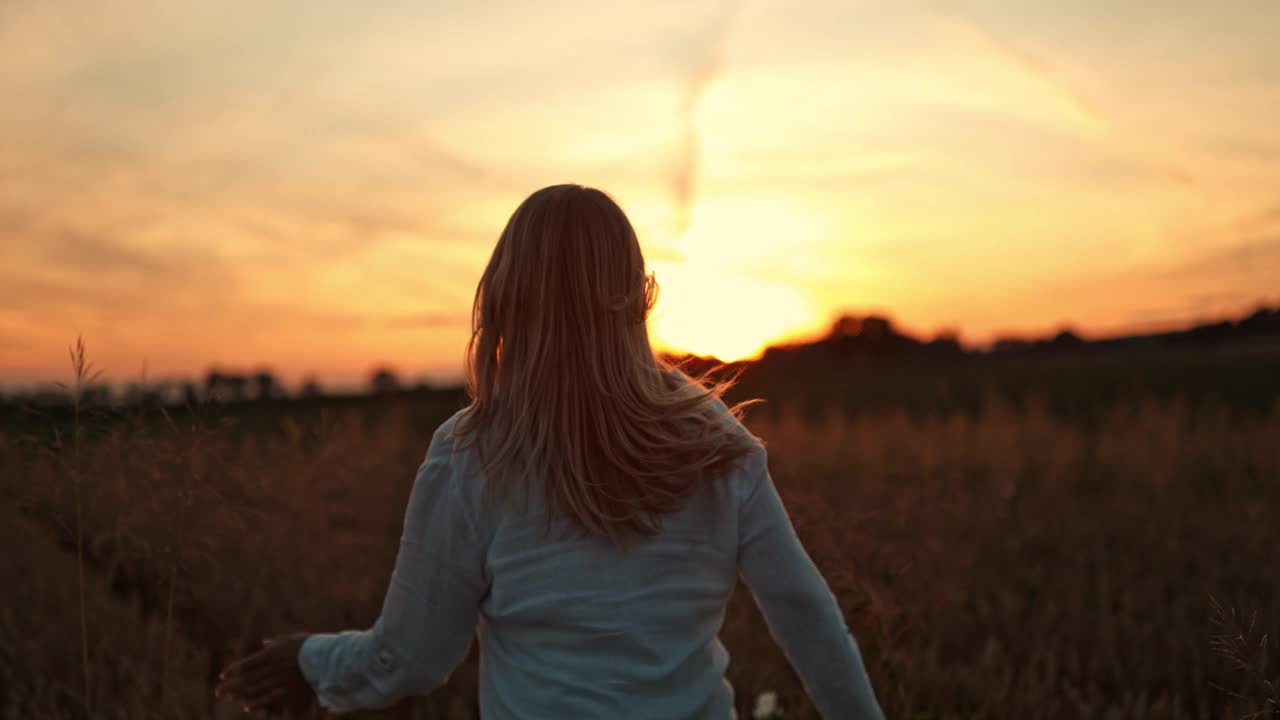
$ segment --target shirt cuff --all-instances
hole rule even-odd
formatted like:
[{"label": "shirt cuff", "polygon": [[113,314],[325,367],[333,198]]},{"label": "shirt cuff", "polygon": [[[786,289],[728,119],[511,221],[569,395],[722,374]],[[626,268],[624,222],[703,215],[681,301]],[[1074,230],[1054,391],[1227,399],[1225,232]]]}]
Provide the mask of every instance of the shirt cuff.
[{"label": "shirt cuff", "polygon": [[326,696],[324,689],[324,679],[328,674],[328,659],[331,655],[331,647],[337,635],[331,634],[312,634],[307,637],[299,648],[298,659],[298,665],[302,675],[315,693],[320,704],[327,709],[333,710],[332,699]]}]

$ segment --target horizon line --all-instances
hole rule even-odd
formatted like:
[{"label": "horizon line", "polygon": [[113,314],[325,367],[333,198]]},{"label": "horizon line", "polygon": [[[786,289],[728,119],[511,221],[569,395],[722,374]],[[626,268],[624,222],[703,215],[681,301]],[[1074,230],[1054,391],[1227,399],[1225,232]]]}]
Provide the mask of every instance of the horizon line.
[{"label": "horizon line", "polygon": [[[1089,332],[1070,322],[1058,322],[1047,331],[1029,332],[1002,331],[994,334],[988,342],[969,343],[963,342],[963,333],[944,328],[931,332],[916,332],[910,327],[898,323],[890,313],[872,309],[863,311],[843,310],[833,314],[831,321],[821,333],[776,338],[751,356],[726,360],[711,354],[703,355],[686,349],[654,346],[655,354],[676,357],[692,357],[728,364],[758,362],[770,349],[795,347],[818,342],[831,336],[832,327],[842,318],[861,318],[878,317],[887,320],[898,334],[926,341],[950,337],[967,353],[989,353],[1001,341],[1033,341],[1051,338],[1063,332],[1069,332],[1089,343],[1174,333],[1226,322],[1237,322],[1259,312],[1280,312],[1280,301],[1261,299],[1241,305],[1238,311],[1195,316],[1180,320],[1158,320],[1114,326],[1109,330]],[[404,381],[406,386],[457,387],[465,380],[461,366],[454,370],[405,371],[386,361],[374,361],[358,373],[346,371],[330,373],[300,372],[281,374],[267,361],[239,367],[217,362],[208,363],[203,370],[183,375],[145,376],[145,361],[142,377],[105,379],[87,386],[128,387],[150,387],[192,384],[202,386],[212,374],[219,373],[250,378],[261,373],[271,374],[280,386],[292,385],[302,389],[311,381],[327,388],[367,388],[371,376],[380,370],[389,370]],[[10,382],[0,379],[0,394],[17,390],[38,391],[70,386],[59,379]]]}]

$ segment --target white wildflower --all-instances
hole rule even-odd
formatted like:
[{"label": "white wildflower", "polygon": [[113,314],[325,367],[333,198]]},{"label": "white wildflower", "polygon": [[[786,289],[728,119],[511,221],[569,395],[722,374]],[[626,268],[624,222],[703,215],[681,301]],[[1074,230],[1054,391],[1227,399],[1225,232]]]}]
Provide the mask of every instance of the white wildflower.
[{"label": "white wildflower", "polygon": [[783,711],[778,702],[777,692],[769,691],[762,693],[757,696],[752,714],[753,720],[774,720],[784,717]]}]

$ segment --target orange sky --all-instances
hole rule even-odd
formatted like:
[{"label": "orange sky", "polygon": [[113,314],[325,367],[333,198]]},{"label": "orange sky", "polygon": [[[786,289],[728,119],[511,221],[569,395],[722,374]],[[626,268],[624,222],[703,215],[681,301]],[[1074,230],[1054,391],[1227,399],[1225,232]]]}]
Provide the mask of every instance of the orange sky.
[{"label": "orange sky", "polygon": [[80,332],[110,377],[199,375],[211,366],[275,368],[284,378],[360,379],[375,362],[390,362],[408,375],[457,376],[475,281],[508,215],[528,193],[546,184],[577,181],[609,191],[631,215],[663,291],[652,328],[660,344],[730,358],[750,355],[775,339],[812,334],[841,310],[885,312],[922,335],[950,327],[975,344],[1009,332],[1048,332],[1068,322],[1088,335],[1230,313],[1280,296],[1280,4],[1271,2],[1033,3],[998,0],[959,3],[763,2],[529,3],[197,2],[156,4],[102,0],[70,4],[23,0],[0,5],[0,383],[66,378],[66,347]]}]

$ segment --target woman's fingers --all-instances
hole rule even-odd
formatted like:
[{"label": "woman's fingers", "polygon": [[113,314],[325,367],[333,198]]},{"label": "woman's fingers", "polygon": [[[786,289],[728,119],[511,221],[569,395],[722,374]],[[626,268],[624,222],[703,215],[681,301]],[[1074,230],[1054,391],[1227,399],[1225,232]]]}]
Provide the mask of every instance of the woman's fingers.
[{"label": "woman's fingers", "polygon": [[297,662],[297,647],[305,636],[283,636],[263,640],[261,649],[227,666],[219,675],[220,682],[215,689],[215,695],[233,697],[240,701],[247,712],[262,705],[295,692],[300,685],[301,677]]},{"label": "woman's fingers", "polygon": [[225,679],[218,684],[215,689],[215,697],[240,697],[242,694],[243,684],[238,676],[232,676]]},{"label": "woman's fingers", "polygon": [[221,678],[230,678],[230,676],[241,674],[248,667],[255,665],[270,656],[270,648],[262,648],[262,650],[251,653],[234,662],[226,667],[221,672]]},{"label": "woman's fingers", "polygon": [[245,704],[245,711],[248,712],[259,709],[287,695],[289,689],[282,687],[277,688],[255,696],[247,700]]},{"label": "woman's fingers", "polygon": [[232,665],[220,675],[221,683],[218,689],[218,694],[243,695],[246,688],[259,684],[265,679],[289,671],[295,663],[291,660],[258,653]]},{"label": "woman's fingers", "polygon": [[280,665],[289,665],[296,664],[296,658],[286,651],[282,651],[280,647],[273,643],[264,645],[262,649],[231,664],[219,674],[221,679],[229,679],[236,676],[252,674],[264,667]]},{"label": "woman's fingers", "polygon": [[246,664],[249,664],[251,657],[245,657],[225,667],[219,674],[219,679],[224,681],[233,679],[235,677],[239,676]]},{"label": "woman's fingers", "polygon": [[286,668],[265,668],[253,672],[238,675],[228,680],[219,686],[219,694],[226,694],[239,697],[251,696],[263,688],[282,684],[289,676]]},{"label": "woman's fingers", "polygon": [[267,675],[261,676],[250,682],[246,683],[241,694],[246,697],[252,697],[261,695],[277,687],[287,687],[292,684],[292,678],[289,672],[282,671]]}]

